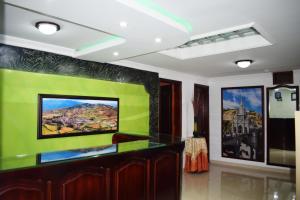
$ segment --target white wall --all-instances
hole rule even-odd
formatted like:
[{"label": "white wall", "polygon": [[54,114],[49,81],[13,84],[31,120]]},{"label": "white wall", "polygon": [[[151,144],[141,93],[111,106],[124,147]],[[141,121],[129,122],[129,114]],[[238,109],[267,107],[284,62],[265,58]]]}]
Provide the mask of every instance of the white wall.
[{"label": "white wall", "polygon": [[281,94],[282,99],[279,102],[276,98],[275,100],[275,95],[276,91],[274,90],[270,91],[269,98],[269,106],[270,110],[269,115],[270,118],[294,118],[294,114],[296,106],[296,101],[292,101],[291,99],[291,95],[295,90],[292,91],[288,88],[280,88],[279,90]]},{"label": "white wall", "polygon": [[297,112],[296,113],[296,117],[295,121],[296,125],[296,166],[299,166],[297,167],[296,168],[296,196],[298,200],[300,197],[300,166],[299,168],[300,164],[300,111],[299,111]]},{"label": "white wall", "polygon": [[[221,87],[230,87],[251,86],[262,85],[266,87],[273,87],[272,73],[262,73],[260,74],[242,75],[236,76],[218,77],[209,79],[210,95],[210,100],[209,98],[210,106],[210,159],[213,160],[229,162],[240,164],[244,164],[256,166],[275,168],[280,168],[278,167],[267,166],[265,161],[265,163],[249,161],[242,160],[236,159],[225,158],[221,156]],[[299,86],[300,80],[300,70],[296,70],[294,73],[294,83]],[[265,159],[266,161],[266,122],[265,124]],[[265,92],[265,123],[266,121],[266,90]]]},{"label": "white wall", "polygon": [[122,60],[124,61],[113,62],[112,64],[120,65],[143,70],[155,72],[159,73],[159,77],[162,78],[180,81],[182,82],[182,137],[184,138],[192,136],[193,130],[193,121],[194,119],[193,114],[193,110],[192,101],[193,97],[194,85],[195,83],[200,84],[207,85],[208,83],[208,79],[200,76],[195,76],[171,70],[156,67],[138,63],[129,61],[127,60]]},{"label": "white wall", "polygon": [[[184,138],[192,136],[193,128],[193,110],[192,103],[194,87],[195,83],[206,85],[209,85],[209,89],[210,95],[209,94],[210,126],[210,159],[213,160],[229,162],[239,164],[244,164],[262,167],[277,168],[281,169],[283,167],[277,167],[266,165],[266,123],[265,125],[265,163],[225,158],[221,157],[221,87],[233,87],[262,85],[265,87],[273,87],[272,73],[266,73],[246,75],[232,76],[209,78],[187,74],[175,71],[142,64],[125,60],[122,61],[115,62],[111,63],[114,64],[144,70],[155,72],[159,73],[159,77],[168,79],[177,80],[182,82],[182,137]],[[300,85],[300,70],[294,70],[294,85]],[[265,92],[265,121],[266,122],[266,90]]]}]

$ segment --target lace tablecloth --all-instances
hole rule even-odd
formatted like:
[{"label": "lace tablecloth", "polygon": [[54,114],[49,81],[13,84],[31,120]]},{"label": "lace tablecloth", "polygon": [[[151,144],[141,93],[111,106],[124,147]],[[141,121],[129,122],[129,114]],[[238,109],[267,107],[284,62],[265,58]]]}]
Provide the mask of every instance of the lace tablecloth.
[{"label": "lace tablecloth", "polygon": [[200,137],[202,138],[188,138],[185,142],[185,169],[184,167],[185,172],[197,172],[208,171],[208,154],[207,145],[206,141],[204,137]]}]

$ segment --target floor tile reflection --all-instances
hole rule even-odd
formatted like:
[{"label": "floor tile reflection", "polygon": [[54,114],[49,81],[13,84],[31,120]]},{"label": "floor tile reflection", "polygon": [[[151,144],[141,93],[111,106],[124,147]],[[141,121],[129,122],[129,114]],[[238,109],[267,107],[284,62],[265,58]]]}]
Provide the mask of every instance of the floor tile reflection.
[{"label": "floor tile reflection", "polygon": [[277,173],[270,173],[253,170],[217,165],[210,165],[210,169],[209,172],[197,174],[183,173],[182,200],[295,200],[295,183],[294,176],[292,175]]},{"label": "floor tile reflection", "polygon": [[277,149],[270,148],[269,151],[270,157],[269,155],[270,163],[277,164],[290,165],[295,166],[296,161],[295,160],[296,156],[295,155],[295,151],[293,151]]}]

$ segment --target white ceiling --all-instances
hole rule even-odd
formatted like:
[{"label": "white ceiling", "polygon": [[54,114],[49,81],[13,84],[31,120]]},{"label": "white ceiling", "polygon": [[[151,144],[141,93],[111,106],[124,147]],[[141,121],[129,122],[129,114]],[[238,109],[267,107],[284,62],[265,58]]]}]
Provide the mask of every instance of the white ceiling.
[{"label": "white ceiling", "polygon": [[[95,30],[84,27],[71,23],[56,19],[16,7],[5,5],[4,9],[5,13],[5,18],[4,29],[6,34],[20,38],[47,43],[73,49],[81,48],[81,45],[91,43],[94,41],[107,37],[110,35],[99,31]],[[59,34],[55,34],[51,36],[41,34],[36,28],[33,28],[38,21],[50,21],[59,24],[61,28]],[[84,35],[86,37],[81,37]]]},{"label": "white ceiling", "polygon": [[[4,30],[2,34],[6,35],[4,42],[10,44],[27,47],[27,43],[32,43],[30,47],[47,51],[48,46],[48,51],[58,53],[48,45],[57,45],[60,49],[71,47],[64,45],[74,43],[78,44],[81,40],[81,45],[90,44],[96,38],[91,36],[93,31],[97,31],[99,39],[94,41],[94,44],[108,35],[114,35],[121,39],[121,42],[110,41],[108,45],[106,42],[96,45],[89,45],[93,47],[79,53],[73,48],[67,50],[63,54],[86,60],[91,60],[101,62],[108,62],[157,51],[179,45],[185,42],[189,39],[189,35],[181,25],[169,21],[158,14],[147,12],[146,7],[129,0],[91,0],[87,1],[77,0],[5,0],[3,20],[4,20]],[[36,37],[30,33],[37,33],[33,23],[45,19],[62,24],[61,30],[51,36],[40,36]],[[128,21],[128,27],[124,29],[118,24],[122,21]],[[157,36],[163,39],[163,43],[159,44],[153,42]],[[65,34],[71,26],[76,27],[71,33]],[[20,38],[30,40],[31,42],[27,41],[17,44]],[[26,12],[30,17],[13,17],[16,16],[21,16]],[[115,51],[119,52],[119,56],[114,58],[113,54]],[[91,29],[89,34],[85,34],[86,28]],[[34,42],[43,43],[38,45],[33,45]],[[16,22],[21,25],[23,26],[16,26]],[[80,38],[79,42],[76,38]]]},{"label": "white ceiling", "polygon": [[[193,28],[191,35],[196,35],[245,24],[253,22],[262,28],[274,45],[264,47],[241,51],[185,60],[180,60],[156,53],[137,57],[131,60],[133,61],[180,71],[212,77],[217,76],[256,73],[264,72],[264,70],[271,71],[282,71],[300,68],[300,11],[299,13],[300,4],[300,0],[290,0],[286,1],[278,0],[214,0],[207,1],[203,0],[188,0],[183,1],[177,0],[153,0],[157,3],[166,8],[171,12],[185,19],[191,23]],[[238,69],[233,62],[240,59],[253,59],[254,63],[247,69]]]},{"label": "white ceiling", "polygon": [[[2,39],[4,43],[68,55],[82,59],[103,62],[110,62],[123,59],[178,71],[210,77],[264,72],[265,71],[282,71],[294,69],[300,69],[300,0],[250,0],[184,0],[91,0],[87,1],[77,0],[5,0],[4,13],[2,17],[5,24]],[[238,26],[253,23],[262,29],[266,38],[274,45],[245,50],[182,60],[170,57],[156,52],[176,47],[186,42],[193,36]],[[53,36],[43,36],[34,28],[34,23],[41,20],[50,20],[60,24],[63,28]],[[238,69],[233,62],[240,59],[253,59],[254,63],[248,69]],[[76,54],[76,49],[89,44],[93,47]],[[96,43],[113,35],[119,38],[108,42]],[[190,32],[179,20],[189,23],[193,27]],[[128,27],[124,29],[119,26],[120,21],[128,21]],[[162,37],[162,43],[158,44],[153,41],[157,37]],[[111,54],[117,50],[120,54],[117,58]]]}]

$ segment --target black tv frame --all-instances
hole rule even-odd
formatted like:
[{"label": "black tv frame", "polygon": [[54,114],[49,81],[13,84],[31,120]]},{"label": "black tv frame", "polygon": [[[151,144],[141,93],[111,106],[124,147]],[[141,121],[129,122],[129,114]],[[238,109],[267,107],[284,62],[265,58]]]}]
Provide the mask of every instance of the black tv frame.
[{"label": "black tv frame", "polygon": [[[60,138],[58,137],[80,136],[110,133],[115,133],[119,131],[119,98],[102,97],[88,96],[81,96],[67,95],[47,94],[38,94],[38,120],[37,135],[37,139]],[[42,105],[42,99],[44,98],[48,98],[67,99],[77,99],[96,100],[102,100],[117,101],[118,106],[117,107],[117,129],[115,130],[95,131],[86,132],[74,133],[70,133],[63,135],[64,134],[48,135],[43,135],[42,132],[42,114],[43,110]]]}]

